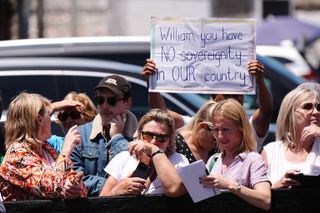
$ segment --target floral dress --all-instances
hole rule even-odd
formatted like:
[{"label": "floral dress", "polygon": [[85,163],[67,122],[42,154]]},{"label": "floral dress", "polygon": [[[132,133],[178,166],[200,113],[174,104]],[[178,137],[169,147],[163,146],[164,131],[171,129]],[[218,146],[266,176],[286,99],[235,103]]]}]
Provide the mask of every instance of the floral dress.
[{"label": "floral dress", "polygon": [[[4,201],[32,199],[39,199],[62,198],[62,194],[61,193],[67,178],[71,181],[73,181],[77,173],[71,169],[71,166],[65,158],[60,155],[46,142],[42,145],[43,151],[53,160],[51,161],[45,157],[41,156],[31,148],[29,144],[25,142],[18,142],[10,146],[6,153],[4,160],[0,168],[0,188]],[[82,189],[79,197],[85,197],[87,193],[86,188],[81,180],[80,183]]]}]

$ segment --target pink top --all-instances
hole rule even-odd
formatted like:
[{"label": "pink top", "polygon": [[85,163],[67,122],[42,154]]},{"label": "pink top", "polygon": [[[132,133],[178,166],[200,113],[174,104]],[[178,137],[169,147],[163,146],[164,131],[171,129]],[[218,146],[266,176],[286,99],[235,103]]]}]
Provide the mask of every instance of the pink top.
[{"label": "pink top", "polygon": [[[267,170],[261,155],[256,152],[243,152],[236,156],[232,163],[228,167],[226,171],[222,174],[222,166],[221,156],[220,154],[211,172],[222,175],[239,183],[244,186],[249,188],[253,188],[256,183],[263,182],[269,182],[267,175]],[[208,169],[212,158],[211,156],[207,163],[207,167]]]}]

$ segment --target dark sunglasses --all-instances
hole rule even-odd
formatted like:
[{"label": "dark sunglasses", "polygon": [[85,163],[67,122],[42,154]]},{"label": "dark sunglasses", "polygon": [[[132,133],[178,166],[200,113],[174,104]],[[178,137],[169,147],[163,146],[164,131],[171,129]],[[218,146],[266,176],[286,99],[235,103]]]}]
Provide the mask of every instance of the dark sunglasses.
[{"label": "dark sunglasses", "polygon": [[78,119],[82,118],[81,117],[81,113],[78,111],[64,111],[66,112],[59,113],[58,116],[58,120],[61,121],[66,121],[68,117],[70,117],[75,120]]},{"label": "dark sunglasses", "polygon": [[312,104],[314,103],[307,103],[303,104],[301,108],[308,111],[313,110],[313,108],[316,108],[318,112],[319,111],[320,113],[320,104],[318,103]]},{"label": "dark sunglasses", "polygon": [[108,98],[101,96],[97,96],[93,98],[95,99],[94,100],[97,105],[101,105],[106,102],[109,104],[107,105],[114,106],[115,106],[118,100],[123,100],[123,98],[111,97],[106,97]]},{"label": "dark sunglasses", "polygon": [[154,139],[155,139],[159,142],[161,143],[165,143],[169,138],[169,135],[165,134],[158,134],[146,131],[142,131],[141,133],[143,140],[145,140],[149,142],[153,140]]}]

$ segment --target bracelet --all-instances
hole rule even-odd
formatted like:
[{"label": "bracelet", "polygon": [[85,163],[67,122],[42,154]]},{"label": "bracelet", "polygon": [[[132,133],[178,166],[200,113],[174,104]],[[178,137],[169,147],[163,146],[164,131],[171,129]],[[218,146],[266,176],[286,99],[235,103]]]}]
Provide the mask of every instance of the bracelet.
[{"label": "bracelet", "polygon": [[151,158],[153,158],[155,155],[160,154],[165,152],[161,149],[158,149],[158,150],[151,154]]}]

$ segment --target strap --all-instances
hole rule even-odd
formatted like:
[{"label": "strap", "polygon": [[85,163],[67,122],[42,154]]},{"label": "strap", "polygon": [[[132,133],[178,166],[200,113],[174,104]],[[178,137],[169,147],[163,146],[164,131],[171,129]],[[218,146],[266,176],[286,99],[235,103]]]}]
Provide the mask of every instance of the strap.
[{"label": "strap", "polygon": [[211,172],[215,164],[215,163],[217,160],[220,154],[221,153],[215,153],[213,156],[209,166],[209,172]]}]

